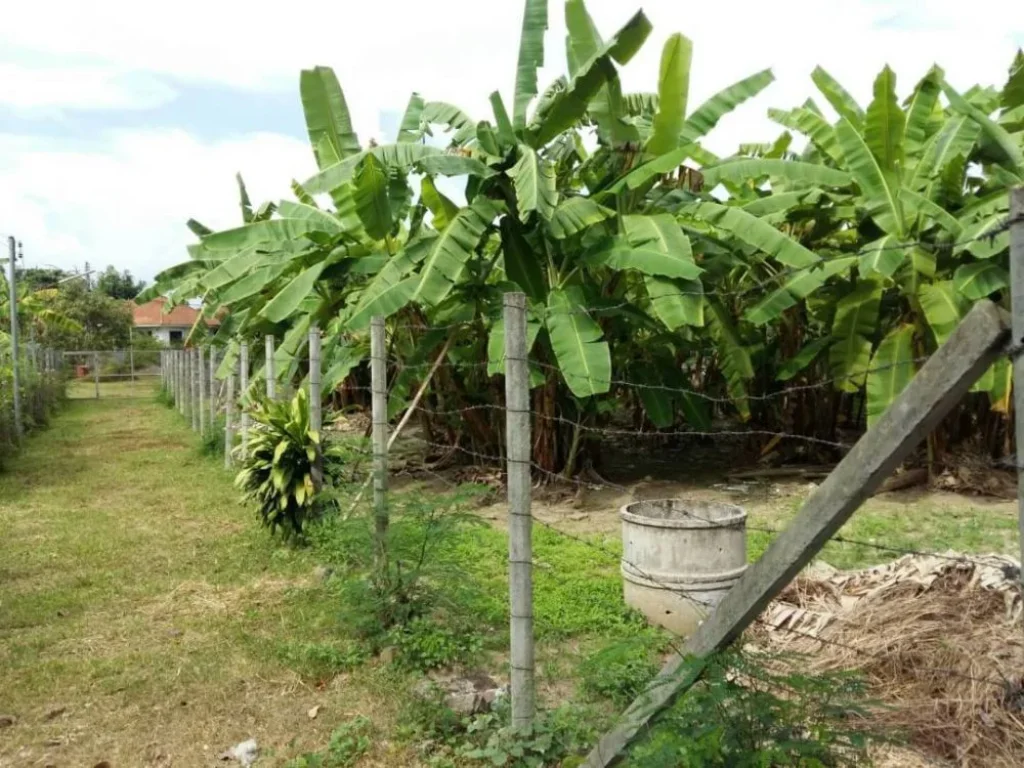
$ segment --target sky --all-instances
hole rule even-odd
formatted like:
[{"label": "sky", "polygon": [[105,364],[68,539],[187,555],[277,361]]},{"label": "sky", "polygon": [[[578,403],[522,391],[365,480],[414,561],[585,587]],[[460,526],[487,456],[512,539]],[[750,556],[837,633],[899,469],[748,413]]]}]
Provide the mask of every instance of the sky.
[{"label": "sky", "polygon": [[[331,65],[338,75],[361,140],[392,141],[410,92],[456,104],[476,119],[492,119],[487,98],[497,87],[510,105],[523,3],[519,0],[315,0],[274,1],[194,0],[150,4],[124,0],[51,0],[6,5],[0,30],[0,233],[22,239],[27,266],[94,267],[112,264],[150,281],[158,271],[186,259],[185,245],[194,239],[184,223],[191,216],[216,229],[240,224],[234,174],[241,171],[254,203],[290,196],[289,180],[306,178],[316,170],[306,137],[298,91],[299,70],[316,65]],[[815,93],[809,73],[820,63],[866,105],[874,76],[887,63],[896,71],[901,98],[934,63],[940,63],[954,87],[1003,84],[1015,50],[1024,44],[1024,14],[1016,0],[802,0],[686,2],[682,0],[591,0],[586,4],[602,33],[608,38],[641,6],[655,26],[643,50],[620,72],[625,91],[655,91],[661,46],[677,30],[693,40],[690,109],[712,93],[760,69],[772,68],[777,82],[720,123],[706,144],[713,152],[732,154],[740,142],[769,141],[782,131],[765,117],[768,107],[793,107]],[[549,28],[540,88],[565,71],[562,1],[549,0]]]}]

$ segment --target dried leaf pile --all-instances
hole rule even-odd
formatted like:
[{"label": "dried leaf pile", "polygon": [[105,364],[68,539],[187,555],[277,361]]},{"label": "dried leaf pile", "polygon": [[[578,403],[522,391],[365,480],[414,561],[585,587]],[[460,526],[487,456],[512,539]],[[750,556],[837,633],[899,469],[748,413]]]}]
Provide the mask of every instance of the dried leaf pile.
[{"label": "dried leaf pile", "polygon": [[860,668],[883,706],[875,712],[882,724],[904,734],[914,748],[929,756],[967,768],[1024,766],[1024,639],[1019,562],[1004,555],[964,556],[951,552],[942,557],[907,555],[887,564],[859,571],[840,572],[820,564],[792,583],[762,617],[765,630],[759,639],[771,648],[807,654],[807,663],[817,671]]}]

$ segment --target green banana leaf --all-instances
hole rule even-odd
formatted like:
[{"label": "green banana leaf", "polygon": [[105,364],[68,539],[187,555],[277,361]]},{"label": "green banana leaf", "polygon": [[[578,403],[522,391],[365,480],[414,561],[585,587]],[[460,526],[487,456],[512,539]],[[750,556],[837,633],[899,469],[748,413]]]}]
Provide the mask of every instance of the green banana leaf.
[{"label": "green banana leaf", "polygon": [[447,228],[432,243],[421,268],[420,279],[412,298],[434,305],[440,303],[449,293],[462,274],[466,263],[470,259],[488,227],[494,222],[500,212],[495,203],[479,196],[472,205],[462,208],[455,216]]},{"label": "green banana leaf", "polygon": [[647,143],[646,151],[658,157],[677,148],[684,123],[686,115],[692,53],[692,42],[680,33],[675,33],[668,38],[663,49],[660,68],[658,92],[658,110],[653,119],[651,135]]},{"label": "green banana leaf", "polygon": [[682,143],[691,143],[706,135],[716,126],[720,119],[741,104],[759,93],[775,80],[773,74],[769,68],[745,78],[715,94],[699,106],[686,120],[682,130]]},{"label": "green banana leaf", "polygon": [[[335,158],[342,160],[361,151],[359,142],[354,130],[343,92],[332,69],[318,66],[311,70],[302,70],[300,77],[300,92],[309,136],[319,167],[324,170]],[[333,150],[334,157],[324,159],[320,147],[321,140],[325,140]]]},{"label": "green banana leaf", "polygon": [[524,144],[518,146],[519,160],[508,172],[513,181],[520,220],[526,221],[530,213],[535,212],[544,220],[549,220],[554,212],[557,201],[556,180],[553,166],[547,161],[539,157],[534,149]]},{"label": "green banana leaf", "polygon": [[609,345],[603,340],[601,328],[588,314],[582,291],[576,285],[564,289],[552,290],[548,297],[548,312],[545,323],[560,371],[569,388],[576,397],[583,398],[608,392],[611,385],[611,363]]},{"label": "green banana leaf", "polygon": [[866,384],[867,418],[868,428],[872,427],[902,392],[914,377],[916,371],[913,352],[914,324],[903,324],[892,330],[882,341],[872,358]]},{"label": "green banana leaf", "polygon": [[544,36],[548,26],[548,11],[547,0],[525,0],[524,12],[520,40],[513,105],[513,126],[519,130],[525,128],[528,105],[538,94],[537,70],[544,64]]},{"label": "green banana leaf", "polygon": [[681,210],[685,214],[697,217],[711,224],[716,228],[757,249],[773,257],[779,262],[788,266],[800,268],[809,266],[820,261],[819,256],[760,219],[751,215],[742,209],[709,202],[697,202],[685,205]]},{"label": "green banana leaf", "polygon": [[714,188],[719,182],[741,183],[767,176],[789,182],[817,186],[845,187],[851,184],[853,180],[850,174],[845,171],[817,164],[777,159],[752,159],[740,158],[727,161],[701,170],[707,188]]},{"label": "green banana leaf", "polygon": [[847,120],[856,127],[862,126],[865,118],[864,112],[849,93],[826,71],[818,65],[812,73],[811,79],[825,98],[841,117]]},{"label": "green banana leaf", "polygon": [[565,239],[580,233],[594,225],[615,216],[615,211],[600,205],[591,198],[583,197],[572,197],[558,203],[548,223],[548,230],[555,239]]},{"label": "green banana leaf", "polygon": [[830,349],[830,365],[832,374],[836,379],[836,387],[842,391],[855,392],[864,384],[863,374],[869,369],[872,345],[870,339],[876,332],[882,293],[881,281],[861,278],[853,289],[838,301],[832,328],[833,343]]}]

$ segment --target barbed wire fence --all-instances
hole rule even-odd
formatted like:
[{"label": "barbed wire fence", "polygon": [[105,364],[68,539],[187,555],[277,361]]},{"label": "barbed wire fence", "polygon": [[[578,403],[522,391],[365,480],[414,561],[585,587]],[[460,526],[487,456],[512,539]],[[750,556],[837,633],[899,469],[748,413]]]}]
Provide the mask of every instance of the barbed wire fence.
[{"label": "barbed wire fence", "polygon": [[[512,701],[514,723],[530,723],[535,713],[532,578],[534,564],[531,527],[536,524],[590,548],[596,555],[640,575],[650,583],[705,612],[708,618],[696,634],[671,641],[678,658],[722,648],[747,626],[758,625],[878,660],[879,654],[764,618],[763,608],[791,579],[794,565],[829,542],[894,555],[927,556],[969,567],[992,565],[965,554],[930,551],[855,538],[835,532],[863,499],[854,498],[867,486],[849,488],[842,515],[832,517],[815,543],[779,572],[785,575],[749,605],[748,616],[729,628],[722,628],[721,606],[603,542],[598,536],[578,536],[565,526],[538,517],[531,508],[533,483],[562,484],[584,491],[606,487],[633,501],[646,501],[637,485],[627,485],[595,474],[557,473],[534,458],[531,427],[546,421],[598,440],[628,440],[662,445],[666,439],[792,441],[830,450],[843,459],[833,475],[839,472],[868,436],[849,442],[784,431],[737,427],[664,429],[634,428],[530,407],[530,373],[563,377],[571,386],[573,374],[528,354],[526,297],[510,293],[505,302],[505,349],[500,360],[465,362],[446,356],[448,345],[434,362],[408,363],[387,349],[387,333],[466,330],[467,324],[390,323],[375,317],[371,324],[371,385],[346,384],[348,391],[367,393],[372,404],[372,428],[368,430],[369,446],[352,454],[371,465],[368,472],[351,472],[374,486],[372,509],[378,532],[387,528],[388,452],[413,415],[457,423],[483,411],[505,428],[495,454],[464,443],[459,429],[451,430],[454,440],[409,437],[419,449],[450,457],[456,454],[491,469],[505,481],[509,514],[509,562]],[[275,339],[265,338],[262,369],[251,369],[257,345],[246,345],[217,364],[218,348],[167,351],[160,354],[160,375],[163,389],[196,431],[204,433],[223,420],[225,463],[230,466],[236,443],[246,444],[250,427],[247,408],[261,385],[272,399],[287,373],[275,369]],[[923,424],[935,412],[948,410],[995,359],[1009,359],[1018,372],[1024,348],[1024,322],[1013,337],[1018,343],[1005,344],[1005,320],[971,314],[954,335],[968,325],[983,336],[985,350],[972,358],[976,371],[960,359],[955,383],[931,376],[932,409],[919,415]],[[423,396],[438,369],[457,375],[504,373],[505,400],[446,407],[443,398]],[[940,353],[805,384],[786,385],[770,392],[748,395],[749,402],[771,402],[832,389],[848,379],[862,382],[870,375],[908,366],[920,376]],[[713,407],[731,405],[735,399],[712,394],[695,386],[674,386],[627,376],[587,377],[588,383],[615,392],[653,391],[700,400]],[[790,278],[811,275],[833,261],[922,245],[914,242],[837,254],[814,265],[779,271],[759,283],[734,290],[687,292],[678,296],[710,295],[744,297]],[[589,766],[606,766],[640,728],[648,726],[650,714],[637,716],[642,704],[634,702],[620,726],[605,736],[589,758]],[[646,693],[646,709],[655,713],[684,689],[677,668],[664,671]],[[393,430],[388,419],[390,386],[399,376],[422,382],[415,397],[401,404],[402,419]],[[307,382],[317,403],[322,396],[319,351],[321,332],[314,328],[305,347],[313,351]],[[747,521],[745,527],[770,539],[768,551],[748,572],[786,544],[793,531]],[[1021,219],[1017,213],[982,235],[944,245],[952,250],[1001,235]],[[609,302],[567,311],[597,318],[624,305]],[[1005,686],[1010,676],[994,665],[991,675],[969,678],[982,685]],[[425,459],[416,470],[450,485],[454,482]],[[1021,471],[1019,459],[991,461],[991,467]],[[694,524],[711,526],[719,523],[690,510],[684,513]],[[1024,259],[1011,258],[1014,286],[1024,281],[1016,262]],[[957,669],[922,668],[918,671],[963,676]],[[916,435],[912,448],[923,435],[917,425],[900,444],[900,449]],[[1015,310],[1024,313],[1024,300],[1014,302]],[[713,644],[706,636],[711,631],[720,632]],[[736,600],[749,598],[747,587]],[[292,388],[284,381],[282,397]],[[820,496],[826,480],[811,497]],[[1020,580],[1019,564],[1013,578]]]}]

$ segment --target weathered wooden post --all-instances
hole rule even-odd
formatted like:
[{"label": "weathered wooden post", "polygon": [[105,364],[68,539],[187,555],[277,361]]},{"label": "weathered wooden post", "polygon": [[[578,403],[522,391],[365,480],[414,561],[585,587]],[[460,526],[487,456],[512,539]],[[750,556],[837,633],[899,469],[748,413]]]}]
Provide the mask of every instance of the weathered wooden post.
[{"label": "weathered wooden post", "polygon": [[387,569],[387,536],[389,520],[386,502],[387,472],[387,393],[385,320],[382,316],[374,316],[371,320],[370,331],[371,353],[371,390],[373,474],[373,495],[376,563],[379,570]]},{"label": "weathered wooden post", "polygon": [[93,374],[95,389],[95,398],[100,399],[100,386],[99,363],[99,357],[98,352],[92,352],[93,370]]},{"label": "weathered wooden post", "polygon": [[529,396],[529,369],[527,356],[526,297],[524,293],[505,293],[504,298],[507,481],[509,547],[511,702],[513,727],[529,726],[535,717],[532,560],[531,469],[531,434]]}]

